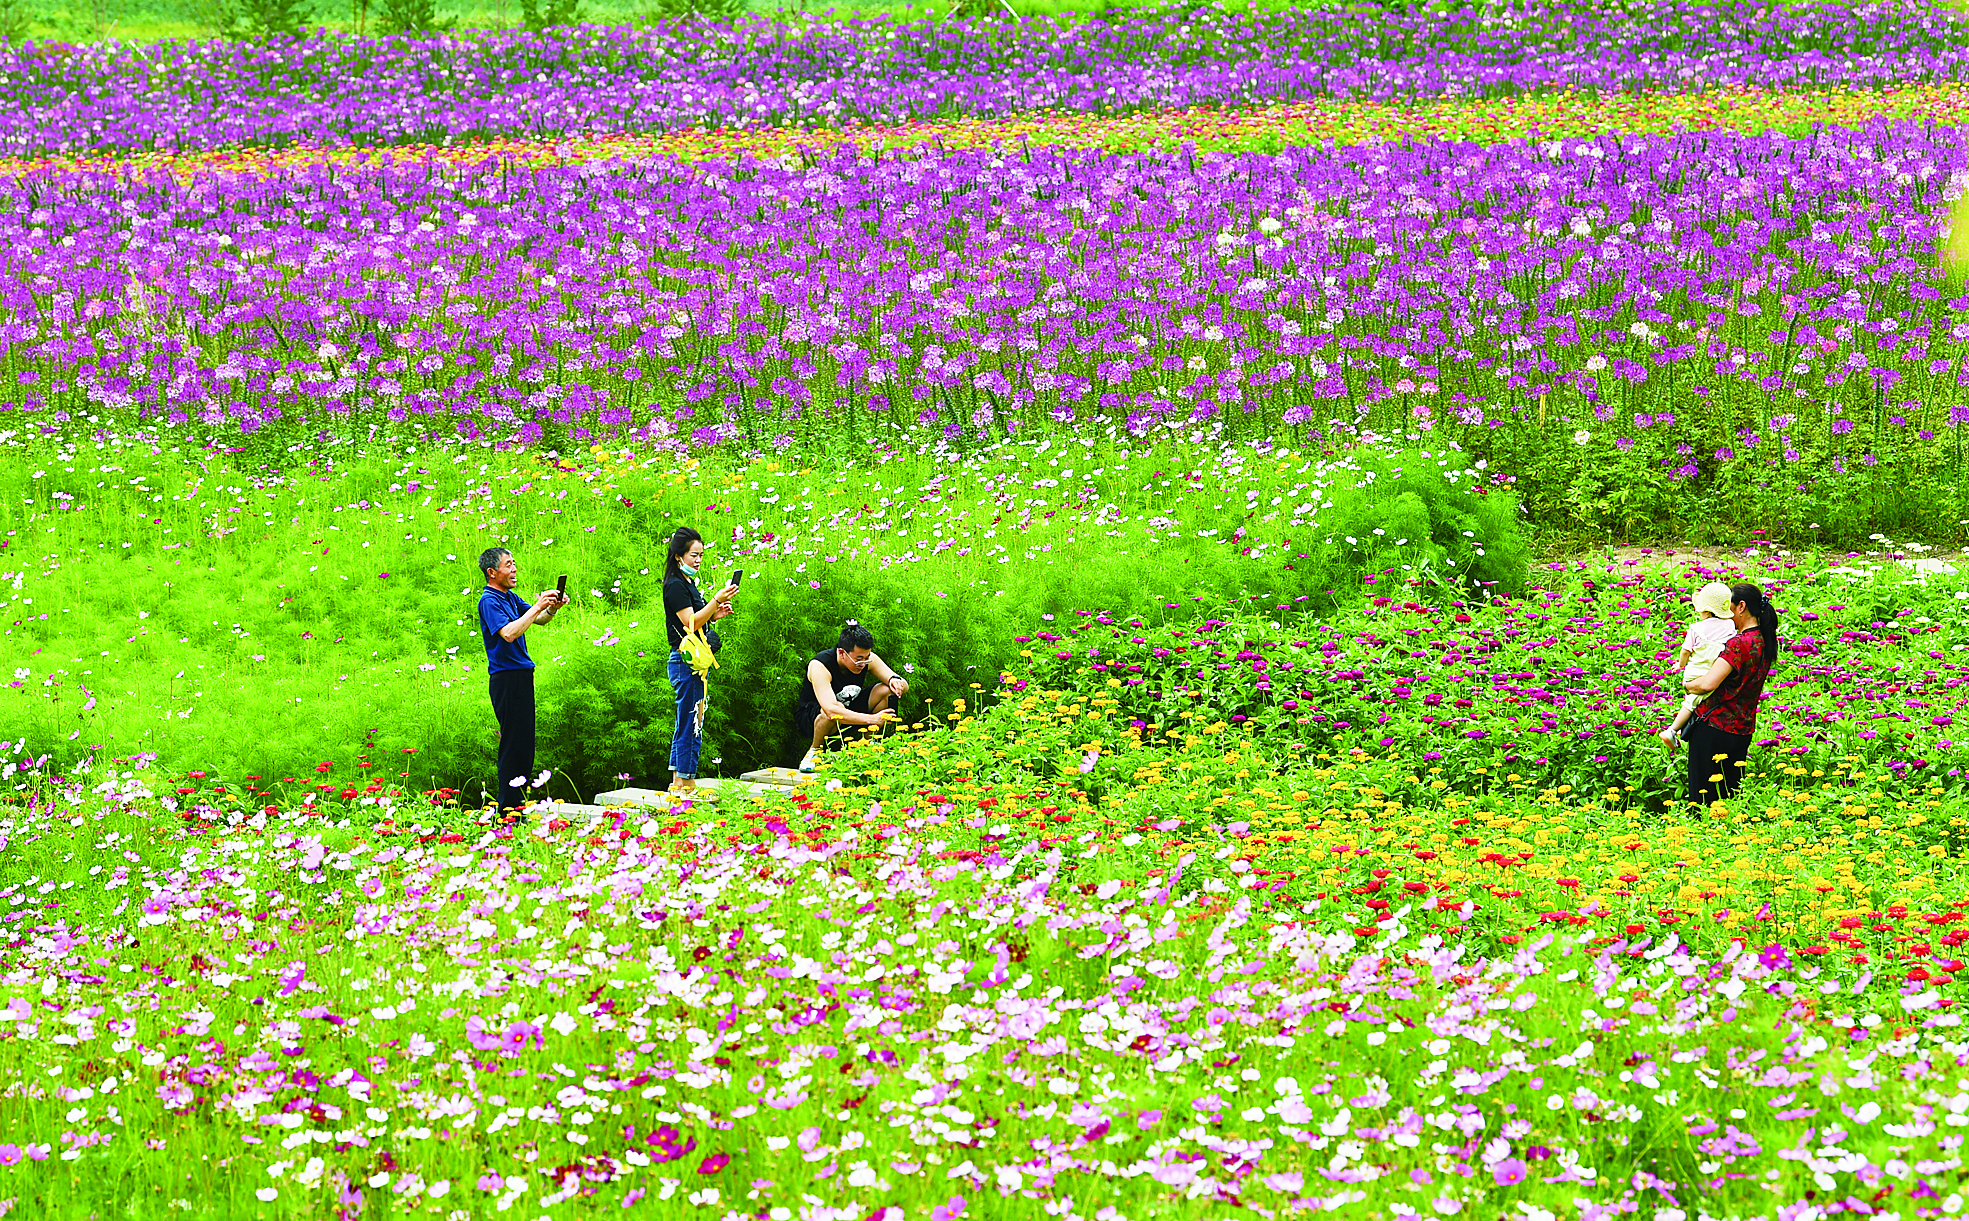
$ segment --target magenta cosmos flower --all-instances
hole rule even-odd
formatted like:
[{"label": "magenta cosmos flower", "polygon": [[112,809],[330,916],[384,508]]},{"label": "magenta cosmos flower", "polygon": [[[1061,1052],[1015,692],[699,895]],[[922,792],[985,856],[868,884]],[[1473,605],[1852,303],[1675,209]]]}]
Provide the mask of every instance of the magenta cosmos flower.
[{"label": "magenta cosmos flower", "polygon": [[544,1047],[544,1033],[540,1026],[524,1021],[514,1021],[505,1028],[501,1040],[501,1049],[507,1056],[518,1056],[530,1046],[536,1049]]}]

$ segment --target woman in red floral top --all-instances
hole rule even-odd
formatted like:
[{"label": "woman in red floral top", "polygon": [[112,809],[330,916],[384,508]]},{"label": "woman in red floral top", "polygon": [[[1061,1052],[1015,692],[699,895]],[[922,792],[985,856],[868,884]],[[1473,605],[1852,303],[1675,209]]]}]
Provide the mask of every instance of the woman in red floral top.
[{"label": "woman in red floral top", "polygon": [[1777,651],[1776,611],[1758,585],[1741,582],[1731,587],[1732,619],[1739,633],[1726,643],[1721,655],[1704,677],[1685,682],[1686,691],[1709,696],[1696,709],[1687,730],[1688,752],[1688,801],[1704,808],[1735,793],[1755,730],[1758,703]]}]

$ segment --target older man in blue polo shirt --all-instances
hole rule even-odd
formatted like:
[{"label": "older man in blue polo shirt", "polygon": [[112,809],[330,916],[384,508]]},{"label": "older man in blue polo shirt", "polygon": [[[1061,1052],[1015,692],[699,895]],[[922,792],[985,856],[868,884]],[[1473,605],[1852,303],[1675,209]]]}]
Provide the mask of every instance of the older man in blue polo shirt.
[{"label": "older man in blue polo shirt", "polygon": [[527,651],[524,634],[531,627],[549,622],[567,599],[553,589],[545,590],[531,606],[513,592],[519,573],[510,550],[494,547],[483,552],[479,560],[486,584],[479,602],[480,627],[487,654],[490,697],[501,734],[497,756],[498,803],[503,813],[517,811],[526,804],[527,781],[534,767],[535,729],[534,664]]}]

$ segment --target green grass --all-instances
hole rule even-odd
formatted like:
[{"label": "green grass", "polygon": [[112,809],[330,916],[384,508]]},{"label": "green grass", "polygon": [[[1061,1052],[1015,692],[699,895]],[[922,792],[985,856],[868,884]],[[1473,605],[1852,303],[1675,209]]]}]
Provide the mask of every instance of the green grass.
[{"label": "green grass", "polygon": [[[217,0],[74,0],[65,4],[29,3],[29,39],[81,42],[112,40],[141,45],[216,37],[226,22]],[[954,4],[875,3],[791,5],[763,0],[718,0],[707,11],[733,11],[768,17],[800,18],[825,14],[861,19],[938,17],[1012,13],[1023,18],[1049,17],[1067,21],[1110,12],[1163,6],[1146,0],[964,0]],[[682,0],[582,0],[581,15],[585,23],[638,25],[708,9]],[[522,11],[517,0],[500,3],[439,4],[440,18],[458,32],[519,29]],[[310,12],[309,27],[344,33],[376,33],[377,0],[370,0],[365,17],[347,0],[322,0]],[[1226,0],[1214,6],[1225,13],[1263,12],[1290,7],[1284,0]]]}]

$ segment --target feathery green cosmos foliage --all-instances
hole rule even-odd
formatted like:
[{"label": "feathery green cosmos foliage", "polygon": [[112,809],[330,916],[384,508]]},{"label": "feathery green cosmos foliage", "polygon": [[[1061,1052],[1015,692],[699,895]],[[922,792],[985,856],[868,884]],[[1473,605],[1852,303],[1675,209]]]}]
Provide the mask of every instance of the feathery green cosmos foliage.
[{"label": "feathery green cosmos foliage", "polygon": [[0,477],[0,575],[10,576],[0,636],[20,673],[0,693],[0,737],[29,740],[66,763],[98,751],[139,753],[231,777],[296,775],[351,754],[370,732],[422,786],[476,790],[491,761],[476,559],[488,545],[514,549],[527,598],[569,573],[575,608],[527,637],[540,671],[542,758],[559,773],[554,791],[579,796],[660,771],[670,736],[660,591],[662,540],[686,523],[712,541],[702,580],[711,585],[741,566],[749,573],[713,686],[710,740],[727,773],[777,761],[804,659],[831,644],[848,617],[869,625],[884,656],[919,669],[923,695],[939,699],[994,680],[1033,617],[1091,603],[1164,619],[1239,598],[1320,610],[1351,602],[1363,574],[1388,570],[1454,586],[1516,588],[1527,556],[1512,500],[1453,453],[1328,460],[1285,451],[1203,444],[1003,443],[962,463],[943,450],[871,452],[860,465],[769,460],[695,463],[609,451],[566,461],[452,446],[395,455],[337,446],[280,474],[241,472],[225,452],[186,453],[132,439],[62,448],[16,439]]}]

